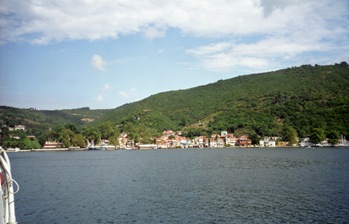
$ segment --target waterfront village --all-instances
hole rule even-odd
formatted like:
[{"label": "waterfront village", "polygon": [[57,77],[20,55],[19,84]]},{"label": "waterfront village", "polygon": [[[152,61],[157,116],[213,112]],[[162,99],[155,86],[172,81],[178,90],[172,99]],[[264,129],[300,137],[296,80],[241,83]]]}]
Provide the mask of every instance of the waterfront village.
[{"label": "waterfront village", "polygon": [[[282,141],[282,138],[277,136],[260,138],[259,144],[252,144],[252,140],[246,135],[236,136],[223,130],[220,134],[213,134],[209,137],[203,136],[197,136],[193,138],[188,138],[183,136],[181,131],[166,130],[162,132],[162,136],[155,138],[153,144],[134,143],[133,139],[129,139],[127,133],[122,133],[117,140],[117,144],[113,145],[106,139],[101,139],[98,144],[94,144],[94,142],[88,142],[87,147],[86,148],[74,147],[64,148],[62,143],[55,141],[46,141],[42,148],[43,149],[32,149],[32,151],[71,150],[107,150],[128,149],[126,150],[135,149],[162,149],[185,148],[213,148],[236,147],[285,147],[290,146],[288,142]],[[348,141],[342,137],[338,141],[338,145],[332,145],[325,140],[318,144],[311,143],[309,138],[300,139],[297,144],[291,145],[294,147],[319,147],[342,146],[349,146]],[[25,130],[25,126],[21,125],[17,125],[13,130]],[[19,149],[8,148],[9,151],[19,151]],[[35,139],[35,136],[28,136],[26,138]]]},{"label": "waterfront village", "polygon": [[[247,135],[243,135],[237,138],[232,134],[230,134],[224,131],[219,135],[215,134],[208,138],[205,136],[197,136],[192,139],[182,136],[182,131],[175,132],[171,130],[167,130],[162,133],[162,136],[154,139],[154,144],[149,144],[135,143],[130,139],[128,138],[127,133],[121,134],[118,138],[118,144],[115,146],[110,144],[109,140],[105,139],[102,139],[99,144],[94,145],[93,143],[89,143],[87,149],[115,150],[116,149],[162,149],[185,148],[205,148],[209,147],[212,148],[235,147],[237,146],[242,147],[252,147],[252,141]],[[61,148],[62,144],[58,142],[46,142],[43,148],[48,149]],[[263,146],[268,146],[273,147],[277,146],[276,142],[276,138],[267,138],[269,139],[265,145],[263,142]],[[280,147],[281,146],[282,142],[279,142]]]}]

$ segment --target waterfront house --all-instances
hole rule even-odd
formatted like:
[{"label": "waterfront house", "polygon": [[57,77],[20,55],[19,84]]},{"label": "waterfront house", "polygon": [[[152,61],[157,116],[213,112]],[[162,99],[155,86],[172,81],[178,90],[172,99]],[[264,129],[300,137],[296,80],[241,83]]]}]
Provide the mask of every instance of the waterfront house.
[{"label": "waterfront house", "polygon": [[176,136],[175,138],[177,142],[177,146],[179,142],[179,144],[181,148],[188,148],[191,144],[191,143],[190,139],[182,136]]},{"label": "waterfront house", "polygon": [[210,140],[210,147],[224,147],[225,139],[225,137],[221,137],[220,135],[216,134],[212,134]]},{"label": "waterfront house", "polygon": [[225,137],[225,144],[229,146],[235,146],[237,141],[237,138],[232,134],[226,134]]},{"label": "waterfront house", "polygon": [[53,141],[46,141],[43,147],[45,149],[54,149],[63,148],[63,144],[59,142]]},{"label": "waterfront house", "polygon": [[262,147],[276,147],[276,143],[277,137],[269,137],[267,136],[263,138],[259,141],[259,145]]},{"label": "waterfront house", "polygon": [[194,146],[201,147],[199,148],[206,147],[208,146],[208,140],[206,136],[199,136],[195,138],[194,139]]},{"label": "waterfront house", "polygon": [[169,147],[167,140],[167,139],[162,138],[164,137],[159,137],[161,138],[157,138],[156,137],[155,142],[157,146],[157,148],[162,149],[170,148]]},{"label": "waterfront house", "polygon": [[247,137],[246,135],[243,135],[239,137],[237,143],[238,146],[243,147],[247,147],[252,145],[252,140]]},{"label": "waterfront house", "polygon": [[286,147],[288,144],[288,142],[283,141],[279,141],[277,145],[279,147]]}]

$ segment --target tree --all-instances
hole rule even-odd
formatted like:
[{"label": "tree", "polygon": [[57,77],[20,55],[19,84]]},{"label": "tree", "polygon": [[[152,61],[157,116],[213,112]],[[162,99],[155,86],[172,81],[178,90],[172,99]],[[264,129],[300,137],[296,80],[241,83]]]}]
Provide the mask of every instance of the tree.
[{"label": "tree", "polygon": [[114,134],[113,136],[109,137],[109,140],[111,144],[115,146],[119,145],[119,141],[118,140],[119,134]]},{"label": "tree", "polygon": [[286,126],[283,131],[283,137],[286,142],[287,140],[290,146],[291,144],[291,146],[297,143],[297,131],[291,126]]},{"label": "tree", "polygon": [[140,138],[140,136],[138,132],[129,132],[128,135],[129,138],[133,140],[134,143],[138,143]]},{"label": "tree", "polygon": [[344,61],[340,63],[340,67],[346,68],[349,67],[348,63],[345,61]]},{"label": "tree", "polygon": [[90,142],[92,142],[93,141],[96,145],[100,140],[101,136],[100,132],[96,129],[92,127],[87,127],[83,129],[82,133],[85,138]]},{"label": "tree", "polygon": [[42,132],[42,134],[37,137],[37,139],[39,143],[39,144],[43,146],[47,140],[51,140],[50,139],[49,137],[50,133],[49,131],[44,131],[46,132]]},{"label": "tree", "polygon": [[118,132],[117,128],[112,124],[112,122],[108,121],[110,122],[105,122],[101,124],[98,128],[99,131],[101,135],[101,138],[106,139],[110,139],[108,138],[112,136],[117,132]]},{"label": "tree", "polygon": [[253,131],[252,130],[249,134],[249,137],[254,145],[259,144],[260,139],[257,134]]},{"label": "tree", "polygon": [[328,142],[334,145],[337,144],[340,137],[340,133],[337,131],[333,130],[331,131],[327,134]]},{"label": "tree", "polygon": [[322,128],[313,128],[311,132],[310,141],[315,144],[319,144],[320,143],[324,140],[325,140],[325,136],[326,137],[324,132]]},{"label": "tree", "polygon": [[37,140],[31,140],[27,138],[26,137],[23,141],[24,149],[37,149],[41,148],[41,146]]},{"label": "tree", "polygon": [[64,125],[64,128],[68,129],[75,133],[78,133],[78,129],[77,129],[76,125],[72,124],[68,124]]},{"label": "tree", "polygon": [[71,141],[74,134],[72,130],[68,129],[63,129],[63,133],[62,131],[59,141],[63,143],[65,148],[66,146],[67,148],[71,146]]},{"label": "tree", "polygon": [[81,134],[76,134],[72,136],[71,143],[74,146],[78,146],[82,148],[86,147],[86,144],[84,136]]}]

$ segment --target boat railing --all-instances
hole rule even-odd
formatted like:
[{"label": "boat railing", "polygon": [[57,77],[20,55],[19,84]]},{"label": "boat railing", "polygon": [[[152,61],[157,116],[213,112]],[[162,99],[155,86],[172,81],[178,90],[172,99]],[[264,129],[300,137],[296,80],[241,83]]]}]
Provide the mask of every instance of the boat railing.
[{"label": "boat railing", "polygon": [[[1,147],[0,148],[0,177],[1,181],[0,196],[1,203],[0,204],[0,210],[1,216],[0,216],[2,223],[9,224],[14,224],[18,222],[16,222],[15,209],[14,194],[18,192],[19,190],[19,186],[17,182],[12,178],[11,167],[9,158],[5,150]],[[14,191],[14,185],[16,185],[16,191]]]}]

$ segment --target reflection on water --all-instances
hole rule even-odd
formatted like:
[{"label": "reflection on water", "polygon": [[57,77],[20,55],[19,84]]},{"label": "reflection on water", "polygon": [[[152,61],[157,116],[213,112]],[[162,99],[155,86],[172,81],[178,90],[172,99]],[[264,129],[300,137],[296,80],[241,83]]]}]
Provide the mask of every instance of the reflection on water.
[{"label": "reflection on water", "polygon": [[16,201],[17,220],[21,223],[226,223],[270,223],[301,222],[346,223],[349,219],[349,149],[206,149],[172,150],[118,151],[61,152],[45,153],[11,153],[13,175],[20,185],[20,192],[15,195]]}]

